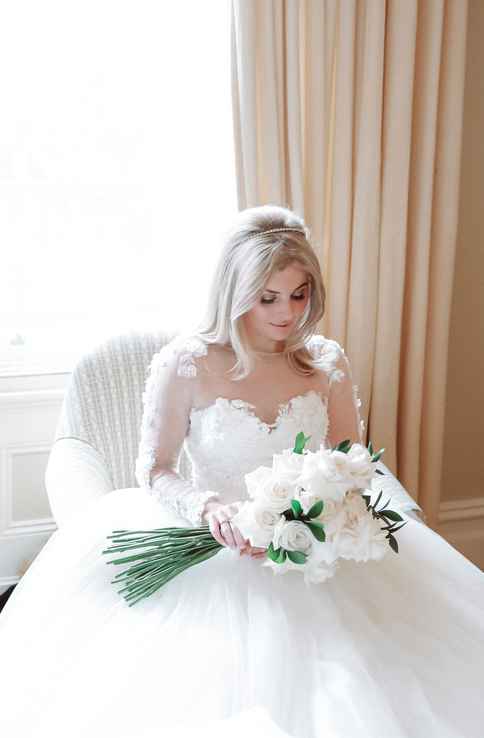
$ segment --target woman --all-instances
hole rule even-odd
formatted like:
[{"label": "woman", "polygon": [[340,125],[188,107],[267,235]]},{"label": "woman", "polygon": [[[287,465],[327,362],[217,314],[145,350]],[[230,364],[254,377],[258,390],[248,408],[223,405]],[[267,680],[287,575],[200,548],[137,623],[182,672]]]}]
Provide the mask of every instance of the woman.
[{"label": "woman", "polygon": [[[280,576],[262,565],[265,551],[251,546],[231,519],[247,497],[244,474],[261,465],[270,466],[273,454],[293,446],[296,434],[303,429],[309,450],[333,446],[346,438],[362,443],[364,430],[348,359],[338,342],[313,332],[324,311],[325,292],[318,263],[304,221],[285,207],[264,206],[241,211],[228,236],[213,279],[205,321],[195,331],[175,337],[152,358],[147,381],[136,475],[141,488],[114,491],[92,505],[82,518],[55,532],[18,585],[0,618],[0,728],[6,736],[181,736],[261,734],[297,738],[476,738],[481,735],[484,716],[480,683],[484,661],[484,577],[476,567],[418,519],[419,507],[403,489],[391,501],[408,523],[398,532],[399,553],[362,564],[343,560],[336,574],[321,584],[307,586],[298,572]],[[112,571],[102,553],[112,529],[136,529],[207,524],[223,548],[217,555],[182,573],[153,595],[129,607],[112,585]],[[192,481],[182,479],[175,466],[182,443],[192,462]]]}]

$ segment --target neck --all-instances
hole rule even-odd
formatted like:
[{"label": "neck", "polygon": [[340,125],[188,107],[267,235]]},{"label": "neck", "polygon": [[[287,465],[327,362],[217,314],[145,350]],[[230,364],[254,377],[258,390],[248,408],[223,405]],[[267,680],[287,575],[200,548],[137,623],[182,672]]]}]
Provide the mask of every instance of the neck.
[{"label": "neck", "polygon": [[[266,357],[275,357],[284,355],[284,347],[280,350],[267,351],[261,350],[251,347],[250,350],[254,356],[263,358]],[[230,345],[225,345],[221,347],[228,351],[233,352],[233,347]]]},{"label": "neck", "polygon": [[261,336],[251,336],[250,338],[247,336],[248,343],[251,351],[254,355],[267,356],[279,354],[283,354],[285,349],[286,342],[282,340],[271,340]]},{"label": "neck", "polygon": [[284,349],[280,350],[269,351],[265,351],[254,349],[252,348],[251,350],[254,355],[263,357],[268,356],[276,356],[281,355],[284,353]]}]

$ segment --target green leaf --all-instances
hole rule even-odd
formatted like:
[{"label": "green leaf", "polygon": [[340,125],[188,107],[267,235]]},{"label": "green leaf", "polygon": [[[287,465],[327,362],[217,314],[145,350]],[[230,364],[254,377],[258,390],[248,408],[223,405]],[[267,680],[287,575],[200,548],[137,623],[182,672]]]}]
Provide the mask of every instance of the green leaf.
[{"label": "green leaf", "polygon": [[319,516],[323,510],[324,506],[324,502],[322,499],[317,501],[312,505],[307,514],[309,518],[314,518]]},{"label": "green leaf", "polygon": [[381,498],[383,491],[381,490],[373,506],[374,508],[375,509],[379,502]]},{"label": "green leaf", "polygon": [[377,469],[376,468],[375,473],[382,475],[384,475],[384,472],[380,471],[382,470]]},{"label": "green leaf", "polygon": [[349,439],[345,439],[345,440],[339,443],[335,448],[335,450],[345,453],[347,453],[353,442]]},{"label": "green leaf", "polygon": [[278,548],[277,550],[272,547],[272,543],[271,543],[267,551],[268,555],[270,559],[277,563],[278,559],[279,556],[281,552],[281,548]]},{"label": "green leaf", "polygon": [[405,522],[401,524],[403,525],[398,526],[393,528],[392,531],[394,533],[396,532],[402,528],[406,525],[408,521]]},{"label": "green leaf", "polygon": [[396,521],[402,521],[403,519],[397,512],[390,510],[388,510],[383,514],[391,520]]},{"label": "green leaf", "polygon": [[385,448],[383,448],[375,454],[373,455],[372,460],[373,462],[377,462],[378,461],[385,450]]},{"label": "green leaf", "polygon": [[291,507],[294,513],[294,517],[297,518],[300,516],[303,510],[300,502],[296,499],[291,499]]},{"label": "green leaf", "polygon": [[373,455],[373,448],[371,440],[368,445],[368,450],[370,455]]},{"label": "green leaf", "polygon": [[293,453],[302,454],[306,443],[312,436],[305,436],[303,431],[300,431],[296,436],[294,448],[293,449]]},{"label": "green leaf", "polygon": [[280,551],[279,555],[276,560],[277,563],[281,563],[282,565],[286,559],[286,550],[282,548],[280,548],[279,551]]},{"label": "green leaf", "polygon": [[304,564],[306,560],[307,556],[307,555],[302,552],[296,551],[292,551],[288,550],[287,553],[288,558],[294,563],[299,564]]},{"label": "green leaf", "polygon": [[398,554],[398,544],[396,539],[390,532],[387,536],[389,540],[389,544],[396,554],[397,552]]},{"label": "green leaf", "polygon": [[306,522],[306,524],[310,529],[313,534],[318,541],[323,542],[325,541],[325,533],[323,524],[316,522]]}]

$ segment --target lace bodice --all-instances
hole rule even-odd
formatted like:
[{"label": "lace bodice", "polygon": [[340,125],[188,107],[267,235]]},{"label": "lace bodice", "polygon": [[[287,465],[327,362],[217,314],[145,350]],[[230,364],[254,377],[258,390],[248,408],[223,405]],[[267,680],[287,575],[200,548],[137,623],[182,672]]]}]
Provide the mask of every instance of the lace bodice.
[{"label": "lace bodice", "polygon": [[238,399],[230,400],[219,396],[211,406],[200,409],[192,409],[190,416],[190,432],[185,440],[185,448],[192,464],[194,484],[200,489],[223,490],[223,502],[231,502],[247,498],[244,475],[260,465],[272,466],[272,455],[286,448],[293,447],[297,433],[302,430],[310,439],[305,447],[315,451],[325,440],[328,426],[327,399],[310,389],[307,393],[298,395],[280,404],[276,420],[271,424],[262,421],[257,415],[253,404]]},{"label": "lace bodice", "polygon": [[[143,397],[144,408],[138,457],[136,461],[136,477],[141,487],[195,526],[201,525],[205,503],[212,498],[225,503],[247,498],[244,475],[260,465],[272,466],[272,455],[292,446],[299,431],[310,437],[305,447],[315,452],[321,445],[332,446],[345,438],[363,442],[364,424],[360,417],[357,386],[353,384],[350,365],[342,347],[335,341],[320,335],[313,336],[306,344],[318,369],[310,379],[296,375],[283,357],[277,367],[277,379],[272,365],[258,367],[251,377],[237,383],[224,377],[216,350],[196,336],[178,335],[163,347],[152,359]],[[191,462],[192,480],[183,479],[177,471],[182,444]],[[270,401],[272,396],[290,398],[275,402]],[[271,413],[263,408],[274,407]],[[243,399],[233,394],[252,398]]]}]

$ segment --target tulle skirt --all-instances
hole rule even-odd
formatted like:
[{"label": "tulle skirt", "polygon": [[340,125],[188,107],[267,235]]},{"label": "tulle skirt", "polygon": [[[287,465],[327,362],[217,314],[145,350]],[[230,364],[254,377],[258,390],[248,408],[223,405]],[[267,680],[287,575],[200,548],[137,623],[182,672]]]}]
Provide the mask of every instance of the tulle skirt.
[{"label": "tulle skirt", "polygon": [[116,490],[92,504],[81,517],[55,532],[15,588],[0,617],[0,734],[9,737],[177,738],[255,735],[267,738],[482,738],[484,731],[484,574],[433,530],[405,515],[409,522],[398,532],[399,554],[390,550],[382,561],[365,563],[343,561],[334,577],[321,584],[306,585],[300,572],[278,575],[259,561],[227,548],[174,578],[150,597],[130,607],[111,580],[123,567],[106,564],[113,555],[101,554],[113,529],[145,529],[185,524],[140,489]]}]

